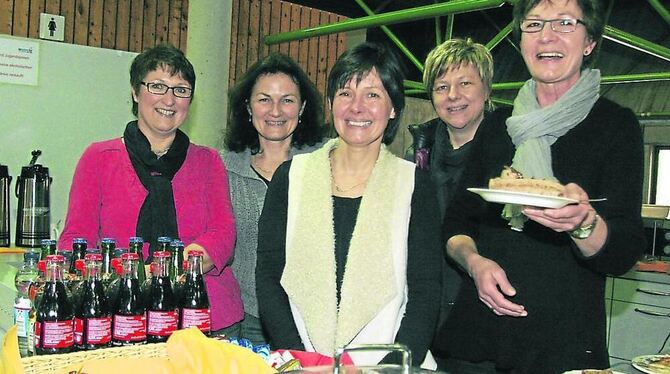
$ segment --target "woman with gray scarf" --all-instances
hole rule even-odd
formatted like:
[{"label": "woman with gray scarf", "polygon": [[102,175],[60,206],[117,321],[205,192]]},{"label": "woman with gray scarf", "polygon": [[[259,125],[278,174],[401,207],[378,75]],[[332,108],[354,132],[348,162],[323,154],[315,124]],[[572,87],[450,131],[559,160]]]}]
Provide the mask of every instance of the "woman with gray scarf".
[{"label": "woman with gray scarf", "polygon": [[[501,132],[496,127],[482,136],[481,149],[475,150],[464,176],[464,187],[485,187],[490,178],[498,176],[505,165],[510,165],[527,177],[556,180],[565,185],[564,196],[579,202],[555,209],[488,203],[463,189],[445,216],[447,252],[470,276],[471,282],[465,282],[439,341],[444,369],[453,372],[500,373],[556,373],[579,368],[605,368],[609,366],[605,330],[604,284],[607,274],[621,274],[631,268],[642,252],[643,233],[640,215],[643,169],[643,149],[639,124],[631,111],[599,96],[600,71],[584,67],[604,29],[601,6],[597,0],[520,0],[514,7],[516,31],[521,33],[521,51],[532,78],[521,88],[514,104],[514,111]],[[606,197],[606,202],[590,203],[592,197]]]}]

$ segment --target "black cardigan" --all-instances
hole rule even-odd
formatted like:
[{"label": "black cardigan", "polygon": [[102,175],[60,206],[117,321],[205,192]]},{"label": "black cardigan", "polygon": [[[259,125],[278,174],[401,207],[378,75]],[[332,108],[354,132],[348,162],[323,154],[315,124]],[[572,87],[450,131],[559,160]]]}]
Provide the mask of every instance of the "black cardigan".
[{"label": "black cardigan", "polygon": [[484,202],[478,195],[465,191],[464,187],[486,187],[489,178],[499,175],[504,165],[510,165],[515,150],[504,126],[491,126],[483,136],[479,149],[474,150],[456,199],[446,214],[444,226],[445,238],[464,233],[474,238],[480,254],[499,263],[518,292],[511,300],[525,306],[529,316],[518,318],[494,315],[479,299],[472,279],[465,281],[452,312],[438,338],[440,355],[472,361],[492,360],[502,369],[514,368],[520,373],[557,373],[576,368],[604,368],[609,366],[606,345],[606,323],[604,299],[606,274],[622,274],[632,267],[644,250],[644,236],[640,217],[643,171],[643,150],[640,126],[632,112],[602,97],[596,103],[587,117],[551,146],[552,166],[555,175],[562,184],[577,183],[593,198],[606,197],[608,201],[592,204],[607,224],[609,233],[604,249],[590,258],[583,257],[567,234],[555,232],[529,220],[521,233],[510,230],[507,221],[500,217],[502,205]]},{"label": "black cardigan", "polygon": [[[433,336],[438,317],[441,274],[440,264],[443,247],[440,234],[439,216],[432,186],[427,173],[417,169],[415,176],[415,187],[412,197],[408,244],[407,265],[408,300],[404,316],[395,341],[407,345],[413,353],[413,363],[418,366],[424,359]],[[285,263],[285,249],[290,160],[277,169],[269,186],[259,224],[259,233],[256,275],[260,317],[273,349],[305,349],[295,325],[288,298],[280,283]],[[394,198],[391,196],[379,196],[379,198]]]}]

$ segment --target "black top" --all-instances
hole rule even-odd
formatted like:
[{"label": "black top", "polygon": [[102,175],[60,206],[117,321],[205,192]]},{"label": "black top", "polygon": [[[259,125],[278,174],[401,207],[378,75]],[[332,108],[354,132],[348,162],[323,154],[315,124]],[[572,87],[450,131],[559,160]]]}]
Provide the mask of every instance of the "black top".
[{"label": "black top", "polygon": [[[407,271],[408,299],[404,316],[395,341],[407,345],[413,353],[413,363],[418,366],[424,359],[433,335],[438,316],[441,275],[440,263],[443,245],[440,235],[440,228],[434,191],[427,172],[417,169],[415,176],[415,188],[412,196],[407,259]],[[285,250],[290,160],[277,169],[269,186],[259,224],[259,241],[256,274],[260,316],[267,333],[272,349],[305,349],[294,322],[288,298],[280,283],[285,263]],[[346,216],[356,214],[350,207],[342,210],[340,218],[335,217],[335,235],[347,235],[348,229],[343,229],[338,221]],[[354,199],[334,198],[335,209],[341,204],[354,204]]]},{"label": "black top", "polygon": [[501,108],[491,112],[486,112],[472,140],[458,148],[454,149],[449,138],[448,127],[439,117],[421,124],[409,126],[413,139],[412,152],[406,156],[412,161],[416,161],[416,152],[428,152],[428,168],[430,172],[432,182],[436,189],[441,218],[445,217],[444,213],[453,200],[454,194],[462,178],[463,171],[472,150],[481,139],[481,134],[487,126],[500,126],[502,121],[509,116],[512,111],[508,108]]},{"label": "black top", "polygon": [[558,233],[529,220],[521,233],[509,229],[508,222],[501,218],[502,204],[487,203],[477,195],[466,191],[464,187],[486,187],[489,179],[499,175],[504,165],[510,165],[515,149],[504,126],[492,126],[482,136],[482,142],[473,152],[456,199],[446,213],[444,229],[446,238],[459,234],[469,235],[475,240],[479,253],[500,265],[518,294],[510,299],[526,307],[528,317],[495,316],[479,299],[475,285],[469,277],[465,282],[439,339],[440,354],[470,361],[492,360],[502,369],[514,368],[520,373],[557,373],[576,368],[609,368],[606,344],[606,324],[604,298],[606,274],[622,274],[631,268],[643,252],[644,240],[640,211],[641,207],[643,171],[643,150],[640,126],[632,112],[602,97],[596,103],[587,117],[551,146],[553,172],[560,183],[578,183],[592,198],[607,197],[607,201],[592,204],[607,224],[609,235],[601,252],[588,258],[583,256],[566,233]]},{"label": "black top", "polygon": [[336,275],[337,297],[339,305],[341,287],[344,274],[349,247],[355,226],[356,220],[362,197],[352,198],[333,196],[333,213],[335,244]]}]

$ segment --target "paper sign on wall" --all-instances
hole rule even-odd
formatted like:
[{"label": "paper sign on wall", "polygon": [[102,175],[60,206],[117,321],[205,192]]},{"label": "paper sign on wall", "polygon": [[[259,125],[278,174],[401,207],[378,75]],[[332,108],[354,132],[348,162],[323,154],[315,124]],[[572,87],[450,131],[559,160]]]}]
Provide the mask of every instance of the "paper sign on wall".
[{"label": "paper sign on wall", "polygon": [[25,40],[2,38],[0,36],[0,82],[27,85],[38,85],[39,43]]}]

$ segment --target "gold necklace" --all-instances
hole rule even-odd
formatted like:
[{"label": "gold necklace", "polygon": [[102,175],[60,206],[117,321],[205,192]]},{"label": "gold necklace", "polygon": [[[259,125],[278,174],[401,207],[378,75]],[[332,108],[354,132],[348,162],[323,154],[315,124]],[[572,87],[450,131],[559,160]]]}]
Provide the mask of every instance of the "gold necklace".
[{"label": "gold necklace", "polygon": [[253,159],[252,162],[252,166],[257,169],[267,174],[273,175],[274,173],[274,171],[268,170],[261,167],[256,159]]},{"label": "gold necklace", "polygon": [[345,193],[351,191],[357,187],[358,187],[366,183],[367,183],[367,179],[363,181],[348,188],[343,188],[340,186],[333,180],[333,183],[335,187],[336,191],[340,192],[341,193]]}]

